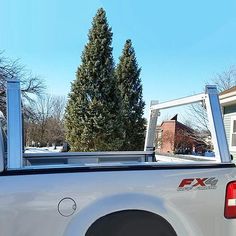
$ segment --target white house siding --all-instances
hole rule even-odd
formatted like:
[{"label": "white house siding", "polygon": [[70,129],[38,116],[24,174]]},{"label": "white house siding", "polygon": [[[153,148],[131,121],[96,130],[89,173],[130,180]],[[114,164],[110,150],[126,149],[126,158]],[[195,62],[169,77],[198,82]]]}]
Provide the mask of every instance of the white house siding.
[{"label": "white house siding", "polygon": [[236,116],[236,112],[228,114],[224,114],[224,122],[226,134],[227,139],[229,147],[230,152],[234,157],[235,160],[236,158],[236,152],[231,150],[230,149],[231,143],[230,145],[230,140],[231,124],[231,118],[232,116]]}]

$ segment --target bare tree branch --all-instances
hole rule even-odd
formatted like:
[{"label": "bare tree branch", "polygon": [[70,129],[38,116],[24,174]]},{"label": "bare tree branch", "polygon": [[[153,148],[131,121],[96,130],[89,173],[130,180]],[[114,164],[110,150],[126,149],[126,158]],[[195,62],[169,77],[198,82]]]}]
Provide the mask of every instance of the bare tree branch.
[{"label": "bare tree branch", "polygon": [[221,92],[225,90],[229,89],[234,86],[236,86],[236,68],[235,66],[231,66],[228,70],[221,73],[216,74],[215,78],[212,79],[212,82],[217,85],[218,91]]},{"label": "bare tree branch", "polygon": [[44,92],[45,86],[44,82],[42,80],[39,76],[35,76],[21,64],[20,64],[19,60],[11,60],[3,56],[3,52],[0,52],[0,109],[5,115],[6,101],[6,81],[10,79],[19,79],[21,82],[21,86],[23,98],[23,102],[33,102],[33,95],[35,96],[39,96]]},{"label": "bare tree branch", "polygon": [[35,103],[32,103],[28,109],[33,113],[29,117],[25,119],[25,139],[27,145],[31,145],[33,143],[39,144],[41,146],[56,144],[62,144],[65,138],[63,121],[64,115],[65,106],[66,102],[64,97],[56,96],[46,94],[43,96],[39,96]]},{"label": "bare tree branch", "polygon": [[[191,127],[198,131],[198,138],[202,138],[201,137],[202,132],[205,136],[211,136],[211,131],[210,133],[209,127],[207,113],[205,107],[200,104],[194,104],[186,111],[191,121]],[[236,68],[235,66],[231,66],[228,70],[221,73],[216,74],[215,77],[210,82],[216,85],[219,92],[230,89],[231,88],[236,85]]]},{"label": "bare tree branch", "polygon": [[198,103],[196,104],[192,104],[186,111],[187,117],[189,117],[189,119],[184,123],[191,123],[187,125],[190,126],[194,129],[202,132],[210,134],[208,119],[207,113],[205,108],[202,104]]}]

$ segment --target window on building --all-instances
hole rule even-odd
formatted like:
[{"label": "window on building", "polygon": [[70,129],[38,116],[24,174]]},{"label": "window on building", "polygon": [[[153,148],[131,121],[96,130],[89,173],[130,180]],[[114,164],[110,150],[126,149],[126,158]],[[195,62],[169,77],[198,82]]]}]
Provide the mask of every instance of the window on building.
[{"label": "window on building", "polygon": [[231,127],[230,140],[230,144],[231,148],[236,149],[236,116],[233,116],[231,119]]}]

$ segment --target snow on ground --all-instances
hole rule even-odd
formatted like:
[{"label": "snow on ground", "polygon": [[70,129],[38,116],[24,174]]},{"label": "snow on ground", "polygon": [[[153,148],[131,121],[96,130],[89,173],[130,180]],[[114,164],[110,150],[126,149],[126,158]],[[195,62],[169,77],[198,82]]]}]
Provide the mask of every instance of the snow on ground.
[{"label": "snow on ground", "polygon": [[57,146],[55,150],[54,147],[43,147],[39,148],[33,147],[26,147],[25,149],[25,153],[41,153],[56,152],[60,152],[62,150],[62,146],[58,146],[58,148]]},{"label": "snow on ground", "polygon": [[156,155],[156,161],[167,162],[188,162],[188,163],[196,161],[216,161],[216,158],[214,157],[203,156],[189,155],[159,155],[161,154]]},{"label": "snow on ground", "polygon": [[166,156],[156,155],[156,159],[157,161],[166,162],[193,162],[193,160],[189,160],[177,158],[176,157]]}]

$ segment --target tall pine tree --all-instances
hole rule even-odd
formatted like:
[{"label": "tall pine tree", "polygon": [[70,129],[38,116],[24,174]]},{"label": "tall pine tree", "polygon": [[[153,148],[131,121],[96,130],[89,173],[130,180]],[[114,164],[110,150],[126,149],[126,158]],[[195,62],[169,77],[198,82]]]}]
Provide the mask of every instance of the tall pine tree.
[{"label": "tall pine tree", "polygon": [[97,12],[93,20],[91,28],[88,35],[88,42],[86,45],[81,57],[82,62],[77,71],[76,78],[72,84],[68,102],[66,109],[65,122],[67,133],[67,139],[71,145],[72,151],[95,151],[118,150],[120,149],[122,142],[121,138],[122,130],[120,115],[120,97],[116,82],[114,68],[114,62],[112,54],[112,31],[108,24],[105,11],[101,8]]},{"label": "tall pine tree", "polygon": [[124,132],[123,135],[123,143],[122,150],[142,150],[144,146],[144,141],[145,121],[143,117],[145,103],[144,103],[142,95],[142,88],[140,76],[141,69],[139,67],[136,59],[135,52],[131,40],[127,40],[124,47],[121,57],[119,59],[119,63],[116,68],[116,75],[118,82],[118,86],[120,90],[122,102],[122,116]]}]

